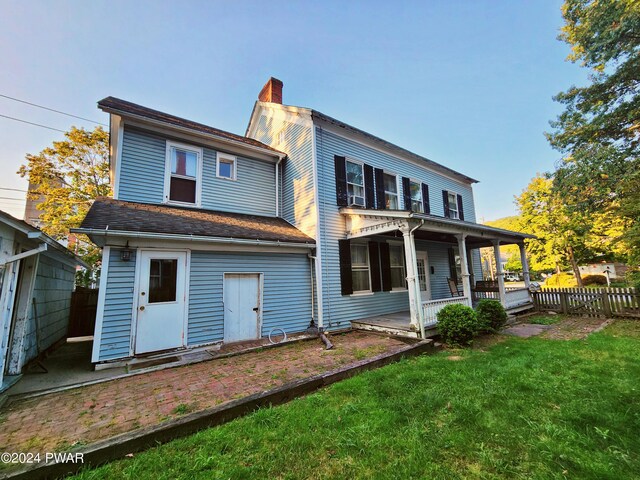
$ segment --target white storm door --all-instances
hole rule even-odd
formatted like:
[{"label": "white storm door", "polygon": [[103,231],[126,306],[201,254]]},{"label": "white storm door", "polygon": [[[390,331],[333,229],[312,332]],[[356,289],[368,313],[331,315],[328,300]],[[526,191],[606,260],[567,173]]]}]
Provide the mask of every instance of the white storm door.
[{"label": "white storm door", "polygon": [[260,308],[261,304],[260,293],[260,274],[241,274],[229,273],[224,275],[224,292],[223,296],[224,308],[224,342],[233,342],[260,338]]},{"label": "white storm door", "polygon": [[431,294],[429,272],[428,260],[428,256],[426,251],[416,251],[417,263],[417,273],[418,279],[421,295],[421,300],[426,301],[431,300]]},{"label": "white storm door", "polygon": [[136,333],[135,354],[178,348],[184,346],[185,304],[186,268],[187,256],[186,252],[160,252],[142,251],[139,258],[140,266]]}]

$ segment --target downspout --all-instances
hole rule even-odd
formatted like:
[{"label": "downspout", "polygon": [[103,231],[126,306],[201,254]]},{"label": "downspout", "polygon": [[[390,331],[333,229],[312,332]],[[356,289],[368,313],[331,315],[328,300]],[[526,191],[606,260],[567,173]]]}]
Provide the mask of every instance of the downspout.
[{"label": "downspout", "polygon": [[314,291],[313,268],[314,263],[315,265],[316,258],[313,254],[308,254],[308,258],[310,259],[310,267],[311,289],[311,306],[312,316],[310,328],[316,328],[318,333],[318,336],[325,345],[327,351],[335,347],[328,338],[323,331],[323,327],[318,328],[317,329],[315,324],[314,311]]},{"label": "downspout", "polygon": [[[418,273],[417,270],[414,274],[418,281],[414,282],[416,290],[416,298],[419,299],[418,318],[420,327],[421,337],[423,340],[425,337],[424,314],[423,313],[422,302],[420,288],[419,277],[417,279]],[[414,232],[422,226],[424,225],[424,219],[421,219],[419,224],[409,231],[409,235],[410,235],[413,252],[413,257],[417,264],[417,258],[415,246],[415,238],[413,238]],[[425,276],[429,273],[425,271]]]}]

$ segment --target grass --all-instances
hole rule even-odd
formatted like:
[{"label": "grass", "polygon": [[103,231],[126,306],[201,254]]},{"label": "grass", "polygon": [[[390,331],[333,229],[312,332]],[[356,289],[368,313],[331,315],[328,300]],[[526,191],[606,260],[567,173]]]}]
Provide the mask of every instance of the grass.
[{"label": "grass", "polygon": [[535,315],[526,318],[525,321],[526,323],[542,325],[550,325],[555,324],[559,322],[564,318],[562,315]]},{"label": "grass", "polygon": [[509,338],[482,350],[472,349],[455,351],[463,360],[449,361],[450,352],[410,359],[355,377],[283,406],[265,409],[232,422],[77,475],[79,479],[128,478],[142,479],[276,478],[285,479],[314,478],[547,479],[607,479],[640,478],[640,384],[640,322],[619,321],[584,340],[567,341]]}]

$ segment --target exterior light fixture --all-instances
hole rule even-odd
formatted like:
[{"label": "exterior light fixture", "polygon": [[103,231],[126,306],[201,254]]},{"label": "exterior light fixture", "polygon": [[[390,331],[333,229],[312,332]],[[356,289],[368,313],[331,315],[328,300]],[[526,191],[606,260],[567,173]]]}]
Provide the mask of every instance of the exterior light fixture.
[{"label": "exterior light fixture", "polygon": [[128,240],[125,247],[122,251],[121,249],[121,260],[125,262],[126,262],[130,261],[132,252],[129,248]]}]

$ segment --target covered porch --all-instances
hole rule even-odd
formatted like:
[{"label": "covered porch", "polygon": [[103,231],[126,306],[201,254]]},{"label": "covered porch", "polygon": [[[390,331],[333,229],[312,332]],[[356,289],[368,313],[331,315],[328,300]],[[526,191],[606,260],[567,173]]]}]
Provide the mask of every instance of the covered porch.
[{"label": "covered porch", "polygon": [[[408,310],[384,315],[375,315],[352,321],[352,326],[369,330],[378,330],[393,334],[423,338],[433,335],[437,321],[437,313],[448,304],[462,304],[472,307],[480,300],[488,298],[500,301],[509,314],[530,308],[533,304],[529,289],[530,279],[523,239],[534,238],[529,235],[464,221],[405,211],[385,211],[366,209],[344,208],[340,210],[346,220],[346,239],[353,240],[369,237],[401,237],[404,248],[408,302]],[[417,250],[416,244],[425,241],[456,249],[455,268],[447,280],[447,285],[435,285],[424,279],[434,272]],[[500,245],[517,244],[520,249],[524,278],[524,288],[510,288],[505,286],[505,276],[500,263]],[[482,279],[478,249],[491,246],[496,260],[496,275],[494,281],[486,281]],[[425,284],[429,291],[425,297]]]}]

